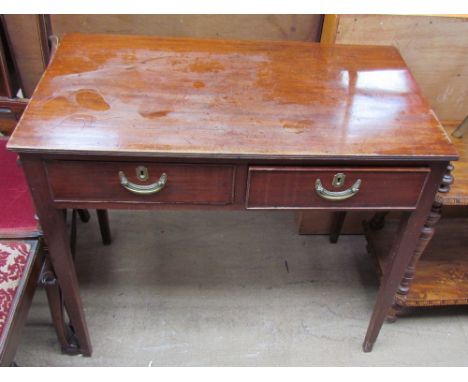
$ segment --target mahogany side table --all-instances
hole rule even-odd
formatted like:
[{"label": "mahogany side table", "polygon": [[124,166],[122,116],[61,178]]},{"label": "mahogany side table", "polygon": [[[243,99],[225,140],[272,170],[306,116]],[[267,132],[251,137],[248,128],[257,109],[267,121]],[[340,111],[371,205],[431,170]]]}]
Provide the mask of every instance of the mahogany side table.
[{"label": "mahogany side table", "polygon": [[391,47],[351,46],[330,46],[311,43],[175,39],[138,36],[90,35],[72,34],[64,38],[38,86],[9,143],[9,148],[19,153],[32,193],[64,298],[82,353],[89,356],[92,350],[61,210],[66,208],[121,209],[165,209],[246,210],[271,209],[305,210],[318,209],[337,211],[362,210],[397,210],[405,211],[390,253],[392,260],[382,281],[363,346],[364,351],[371,351],[415,247],[447,165],[457,158],[457,154],[397,50]]}]

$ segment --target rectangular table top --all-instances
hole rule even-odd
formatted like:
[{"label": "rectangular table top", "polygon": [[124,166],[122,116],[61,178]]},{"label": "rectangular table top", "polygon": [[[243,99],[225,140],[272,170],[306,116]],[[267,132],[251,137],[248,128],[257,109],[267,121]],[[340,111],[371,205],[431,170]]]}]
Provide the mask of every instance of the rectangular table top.
[{"label": "rectangular table top", "polygon": [[391,47],[367,46],[321,45],[316,43],[179,39],[141,36],[71,34],[65,36],[36,90],[8,145],[10,149],[21,152],[99,155],[127,155],[159,157],[323,159],[415,159],[448,160],[456,159],[457,154],[445,132],[422,95],[413,77],[396,49]]}]

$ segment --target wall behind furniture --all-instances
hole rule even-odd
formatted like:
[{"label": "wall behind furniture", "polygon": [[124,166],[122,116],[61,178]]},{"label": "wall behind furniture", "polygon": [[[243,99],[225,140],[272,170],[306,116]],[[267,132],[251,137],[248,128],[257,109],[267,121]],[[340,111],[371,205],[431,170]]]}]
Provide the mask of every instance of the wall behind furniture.
[{"label": "wall behind furniture", "polygon": [[[52,32],[60,37],[67,33],[79,32],[84,33],[100,33],[139,34],[184,37],[238,39],[281,40],[319,41],[322,27],[323,15],[51,15]],[[37,15],[6,15],[7,24],[17,57],[20,74],[24,84],[25,96],[30,97],[45,67],[41,46]]]},{"label": "wall behind furniture", "polygon": [[[406,62],[432,108],[445,125],[456,125],[468,115],[468,19],[465,15],[453,16],[386,15],[325,15],[321,42],[326,43],[368,45],[388,45],[397,47]],[[332,213],[321,211],[309,211],[296,214],[299,233],[306,234],[325,234],[330,232],[334,217]],[[368,219],[374,214],[362,212],[351,212],[347,214],[342,233],[362,234],[362,220]],[[449,207],[445,207],[445,213],[453,214]]]},{"label": "wall behind furniture", "polygon": [[5,22],[9,37],[11,42],[23,88],[23,93],[25,97],[30,97],[45,67],[44,59],[40,37],[39,20],[37,15],[4,15]]},{"label": "wall behind furniture", "polygon": [[468,17],[463,15],[456,16],[433,15],[429,16],[409,15],[327,15],[324,27],[322,41],[341,44],[380,45],[391,45],[397,48],[411,70],[423,93],[441,121],[460,122],[468,115]]}]

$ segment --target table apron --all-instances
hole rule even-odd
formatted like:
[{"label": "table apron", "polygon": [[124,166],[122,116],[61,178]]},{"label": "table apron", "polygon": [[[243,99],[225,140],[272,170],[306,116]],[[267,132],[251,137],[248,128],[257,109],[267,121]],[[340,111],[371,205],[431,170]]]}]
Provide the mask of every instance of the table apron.
[{"label": "table apron", "polygon": [[206,210],[316,210],[343,211],[376,210],[402,210],[411,211],[416,209],[430,171],[430,167],[354,166],[272,166],[229,163],[220,164],[206,163],[168,163],[153,161],[111,161],[43,160],[52,201],[55,208],[145,209]]}]

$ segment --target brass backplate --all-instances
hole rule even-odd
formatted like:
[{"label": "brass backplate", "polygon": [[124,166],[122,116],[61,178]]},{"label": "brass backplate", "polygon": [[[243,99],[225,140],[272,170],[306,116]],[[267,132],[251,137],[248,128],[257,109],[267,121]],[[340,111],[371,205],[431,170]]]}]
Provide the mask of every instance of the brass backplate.
[{"label": "brass backplate", "polygon": [[136,174],[137,178],[141,181],[145,181],[148,180],[149,176],[148,169],[144,166],[138,166],[136,169]]},{"label": "brass backplate", "polygon": [[335,174],[332,182],[332,186],[337,188],[343,186],[345,182],[346,175],[343,173],[338,173],[336,174]]}]

